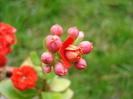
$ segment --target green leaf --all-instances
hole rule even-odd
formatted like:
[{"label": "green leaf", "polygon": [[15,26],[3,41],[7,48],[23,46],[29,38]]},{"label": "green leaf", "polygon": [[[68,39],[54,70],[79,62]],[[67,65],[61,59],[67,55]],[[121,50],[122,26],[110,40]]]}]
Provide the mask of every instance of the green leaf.
[{"label": "green leaf", "polygon": [[56,77],[57,79],[57,74],[56,76],[54,72],[49,72],[51,73],[48,73],[44,75],[46,79],[51,79]]},{"label": "green leaf", "polygon": [[42,92],[41,95],[42,93],[42,98],[45,99],[65,99],[63,97],[60,93],[50,92]]},{"label": "green leaf", "polygon": [[34,65],[34,69],[35,69],[37,73],[40,78],[44,79],[44,74],[42,70],[42,67],[37,66],[35,67]]},{"label": "green leaf", "polygon": [[74,94],[74,93],[69,87],[66,91],[62,92],[63,98],[64,99],[72,99],[72,98]]},{"label": "green leaf", "polygon": [[63,78],[59,78],[55,80],[50,84],[50,89],[51,91],[60,92],[65,90],[69,87],[71,82],[70,81],[70,80]]},{"label": "green leaf", "polygon": [[[51,75],[48,80],[47,78],[47,83],[50,84],[56,79],[59,77],[53,73],[54,74],[51,78]],[[51,71],[51,73],[52,73],[52,72]]]},{"label": "green leaf", "polygon": [[34,52],[34,51],[30,53],[30,56],[31,60],[33,63],[34,64],[37,66],[39,66],[41,62],[40,58],[39,57],[36,52]]},{"label": "green leaf", "polygon": [[21,91],[15,88],[14,88],[16,92],[20,95],[24,97],[33,96],[35,96],[39,94],[35,88],[26,90],[27,91]]},{"label": "green leaf", "polygon": [[8,99],[32,99],[33,97],[34,96],[25,97],[27,98],[20,96],[22,95],[20,95],[15,91],[13,85],[12,87],[12,83],[10,79],[8,79],[6,80],[1,82],[0,85],[0,93]]}]

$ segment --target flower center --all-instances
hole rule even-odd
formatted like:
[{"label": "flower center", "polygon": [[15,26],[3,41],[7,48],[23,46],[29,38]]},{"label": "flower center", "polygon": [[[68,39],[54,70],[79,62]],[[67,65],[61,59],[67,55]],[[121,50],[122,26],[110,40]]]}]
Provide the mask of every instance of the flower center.
[{"label": "flower center", "polygon": [[27,79],[26,76],[22,76],[22,81],[25,81]]}]

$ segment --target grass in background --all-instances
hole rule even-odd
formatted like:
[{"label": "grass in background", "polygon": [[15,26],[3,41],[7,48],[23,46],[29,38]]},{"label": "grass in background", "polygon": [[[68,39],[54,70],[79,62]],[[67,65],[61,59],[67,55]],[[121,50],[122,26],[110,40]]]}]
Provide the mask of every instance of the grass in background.
[{"label": "grass in background", "polygon": [[[18,43],[13,47],[13,51],[9,56],[8,54],[9,60],[8,65],[19,66],[24,59],[29,56],[30,51],[36,51],[40,56],[43,52],[42,42],[44,37],[50,33],[49,30],[51,26],[57,23],[61,25],[64,29],[64,33],[66,33],[68,28],[73,26],[77,26],[81,30],[85,32],[85,36],[84,40],[88,40],[94,43],[94,49],[91,54],[82,57],[87,60],[88,65],[86,70],[79,71],[73,68],[75,67],[69,69],[69,75],[65,76],[72,81],[71,88],[74,90],[75,94],[73,99],[133,99],[133,51],[133,1],[129,0],[99,0],[101,1],[95,0],[0,0],[0,22],[8,23],[12,25],[17,28],[18,32],[17,33]],[[61,38],[65,38],[65,36]]]}]

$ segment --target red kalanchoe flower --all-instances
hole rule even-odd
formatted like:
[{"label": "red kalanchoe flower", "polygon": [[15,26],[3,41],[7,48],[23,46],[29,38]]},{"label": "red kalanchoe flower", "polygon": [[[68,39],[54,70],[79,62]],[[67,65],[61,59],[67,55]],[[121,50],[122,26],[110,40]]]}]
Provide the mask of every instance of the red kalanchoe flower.
[{"label": "red kalanchoe flower", "polygon": [[74,42],[74,38],[70,36],[66,39],[66,40],[62,45],[60,49],[59,48],[59,53],[61,57],[63,64],[65,67],[66,68],[70,68],[71,66],[71,65],[68,61],[65,56],[65,49]]},{"label": "red kalanchoe flower", "polygon": [[14,35],[5,35],[3,36],[5,41],[6,41],[7,45],[9,45],[9,46],[13,44],[16,44],[17,42],[16,36]]},{"label": "red kalanchoe flower", "polygon": [[79,60],[82,56],[82,51],[80,47],[78,46],[73,45],[69,45],[65,50],[65,55],[68,61],[73,62],[75,62]]},{"label": "red kalanchoe flower", "polygon": [[25,90],[34,88],[36,84],[36,82],[38,78],[38,76],[36,72],[33,67],[28,66],[24,66],[20,68],[14,68],[13,72],[13,76],[12,74],[11,79],[15,88],[19,89],[21,91],[25,91]]},{"label": "red kalanchoe flower", "polygon": [[9,46],[5,45],[5,46],[0,45],[0,52],[2,52],[6,54],[9,54],[12,50]]},{"label": "red kalanchoe flower", "polygon": [[3,35],[8,34],[15,34],[17,30],[13,27],[8,24],[2,23],[0,23],[0,34],[5,34]]},{"label": "red kalanchoe flower", "polygon": [[10,47],[12,44],[16,44],[17,42],[16,36],[14,34],[16,33],[16,29],[8,24],[2,23],[0,23],[0,51],[6,54],[9,54],[11,51],[11,47]]},{"label": "red kalanchoe flower", "polygon": [[0,68],[6,65],[7,59],[4,53],[0,52]]}]

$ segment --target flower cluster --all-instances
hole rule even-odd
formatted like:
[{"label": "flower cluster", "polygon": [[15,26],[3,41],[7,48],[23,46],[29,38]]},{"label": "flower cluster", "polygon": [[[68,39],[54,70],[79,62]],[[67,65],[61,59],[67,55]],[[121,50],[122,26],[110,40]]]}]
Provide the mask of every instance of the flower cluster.
[{"label": "flower cluster", "polygon": [[37,79],[38,81],[38,76],[36,72],[33,67],[27,66],[23,66],[20,68],[14,68],[13,73],[11,77],[12,82],[13,82],[14,87],[22,91],[26,91],[25,90],[34,88],[36,84]]},{"label": "flower cluster", "polygon": [[8,24],[2,23],[0,23],[0,67],[6,66],[5,65],[7,60],[6,55],[7,53],[8,55],[11,51],[11,45],[18,43],[17,42],[16,35],[15,37],[16,29]]},{"label": "flower cluster", "polygon": [[84,33],[83,31],[79,31],[77,27],[73,27],[69,28],[67,32],[68,36],[68,37],[63,43],[60,37],[63,33],[63,29],[60,25],[56,24],[52,26],[50,30],[51,33],[52,34],[46,37],[46,41],[45,45],[48,50],[49,51],[44,52],[41,56],[41,60],[45,65],[43,67],[44,73],[48,73],[51,72],[51,68],[53,67],[53,69],[56,75],[61,76],[67,75],[68,73],[68,68],[70,68],[72,64],[73,64],[76,69],[81,70],[86,68],[87,64],[85,60],[83,59],[82,58],[82,54],[88,54],[92,51],[93,47],[91,42],[87,41],[82,41],[82,40],[84,37]]}]

